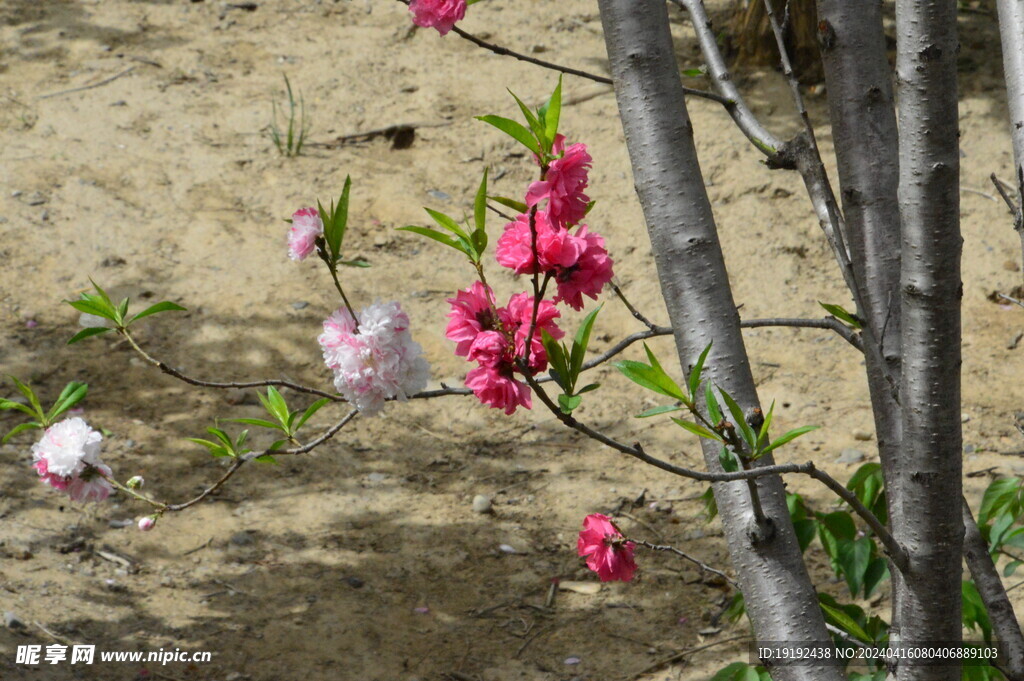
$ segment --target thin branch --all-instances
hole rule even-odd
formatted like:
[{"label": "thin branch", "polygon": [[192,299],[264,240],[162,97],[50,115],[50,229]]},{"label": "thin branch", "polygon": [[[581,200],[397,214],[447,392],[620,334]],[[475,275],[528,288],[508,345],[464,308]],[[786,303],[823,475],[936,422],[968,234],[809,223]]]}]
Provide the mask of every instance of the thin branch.
[{"label": "thin branch", "polygon": [[636,319],[646,326],[650,331],[655,331],[658,327],[645,316],[634,306],[630,302],[625,296],[618,285],[613,281],[609,284],[615,294],[620,300],[631,314]]},{"label": "thin branch", "polygon": [[664,471],[683,477],[705,482],[722,482],[745,481],[766,476],[793,473],[808,475],[822,483],[848,504],[862,518],[884,545],[887,552],[899,570],[906,571],[908,564],[907,553],[878,519],[860,500],[853,492],[809,461],[802,464],[777,464],[733,472],[716,473],[680,467],[648,454],[638,442],[631,446],[616,440],[582,423],[571,415],[563,413],[534,378],[526,372],[524,377],[529,386],[534,390],[541,401],[563,424],[603,444]]},{"label": "thin branch", "polygon": [[721,570],[711,567],[690,555],[672,546],[666,545],[657,545],[646,541],[629,538],[629,541],[655,551],[669,552],[679,556],[697,566],[702,572],[706,572],[720,576],[728,583],[738,590],[740,588],[738,583]]},{"label": "thin branch", "polygon": [[1019,232],[1024,230],[1024,216],[1020,207],[1009,194],[1005,187],[1003,182],[997,177],[995,173],[991,173],[990,178],[1002,199],[1006,204],[1010,213],[1014,219],[1014,229]]}]

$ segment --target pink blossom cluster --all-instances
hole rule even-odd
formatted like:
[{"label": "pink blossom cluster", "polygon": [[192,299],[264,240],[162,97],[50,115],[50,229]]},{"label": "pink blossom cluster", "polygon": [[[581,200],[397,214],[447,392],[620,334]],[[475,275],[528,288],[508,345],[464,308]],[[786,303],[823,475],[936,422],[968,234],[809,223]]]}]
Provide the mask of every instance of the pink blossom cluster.
[{"label": "pink blossom cluster", "polygon": [[466,0],[411,0],[409,7],[413,17],[413,23],[421,27],[433,27],[443,36],[447,34],[457,22],[464,18],[467,4]]},{"label": "pink blossom cluster", "polygon": [[[525,292],[513,295],[505,307],[496,307],[492,289],[477,281],[470,288],[458,291],[456,297],[448,300],[451,306],[446,336],[457,343],[455,354],[478,363],[478,367],[467,374],[466,384],[483,403],[495,408],[503,408],[506,414],[512,414],[519,405],[531,409],[532,403],[529,387],[514,376],[520,370],[515,359],[527,357],[527,343],[534,312],[534,298]],[[558,340],[565,334],[554,322],[561,315],[551,301],[542,300],[537,307],[536,321],[529,349],[528,367],[533,372],[543,371],[547,365],[547,354],[540,339],[542,329]]]},{"label": "pink blossom cluster", "polygon": [[380,412],[386,400],[394,398],[402,401],[425,388],[429,377],[429,365],[423,356],[421,346],[412,340],[408,317],[397,302],[377,302],[360,311],[358,324],[346,308],[339,308],[323,322],[323,332],[318,338],[326,365],[334,372],[334,384],[339,393],[365,415],[371,416]]},{"label": "pink blossom cluster", "polygon": [[316,208],[308,207],[296,211],[292,216],[292,223],[288,235],[289,257],[295,261],[301,261],[314,252],[316,245],[316,240],[324,234],[324,227],[322,221]]},{"label": "pink blossom cluster", "polygon": [[635,543],[625,538],[609,517],[601,514],[591,514],[584,519],[583,530],[579,533],[578,544],[578,555],[586,558],[587,567],[597,573],[601,581],[631,581],[637,568],[634,558]]},{"label": "pink blossom cluster", "polygon": [[65,491],[73,501],[103,501],[110,495],[113,489],[109,482],[98,473],[111,477],[113,471],[99,459],[101,434],[95,431],[80,417],[71,417],[47,428],[42,437],[31,449],[34,461],[33,465],[43,482],[58,490]]},{"label": "pink blossom cluster", "polygon": [[553,321],[560,316],[555,305],[562,302],[575,310],[583,309],[585,296],[595,299],[613,276],[612,264],[602,237],[580,223],[587,211],[589,199],[585,192],[592,160],[584,143],[566,146],[564,137],[558,134],[553,145],[553,160],[536,159],[541,168],[541,180],[531,183],[526,196],[527,211],[508,224],[497,243],[496,256],[498,263],[513,270],[514,274],[541,275],[553,282],[557,290],[553,299],[536,302],[531,294],[523,293],[513,296],[506,307],[497,309],[492,291],[479,282],[448,300],[451,306],[446,336],[457,343],[456,354],[480,365],[467,374],[466,384],[482,402],[511,414],[519,406],[531,408],[530,387],[514,377],[519,368],[517,360],[526,357],[526,342],[536,306],[536,320],[530,345],[528,370],[535,373],[546,369],[547,357],[540,339],[542,329],[558,340],[563,334]]}]

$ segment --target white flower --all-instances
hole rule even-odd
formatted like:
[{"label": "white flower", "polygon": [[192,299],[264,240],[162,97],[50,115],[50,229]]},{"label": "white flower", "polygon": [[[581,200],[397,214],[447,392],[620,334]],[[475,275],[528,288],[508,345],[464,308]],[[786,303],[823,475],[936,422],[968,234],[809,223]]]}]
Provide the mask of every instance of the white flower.
[{"label": "white flower", "polygon": [[89,427],[81,417],[72,417],[47,428],[39,442],[33,445],[32,450],[34,462],[45,458],[48,472],[54,475],[65,477],[76,476],[84,470],[86,463],[96,465],[100,463],[99,458],[101,435]]}]

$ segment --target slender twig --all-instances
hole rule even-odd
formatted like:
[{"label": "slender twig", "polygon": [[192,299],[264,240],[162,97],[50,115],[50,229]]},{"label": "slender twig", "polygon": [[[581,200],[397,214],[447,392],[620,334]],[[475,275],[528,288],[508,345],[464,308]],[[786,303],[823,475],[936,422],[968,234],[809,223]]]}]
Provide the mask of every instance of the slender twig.
[{"label": "slender twig", "polygon": [[95,83],[88,85],[60,91],[39,96],[37,99],[46,99],[66,94],[83,91],[103,86],[112,82],[134,71],[136,67],[132,66],[125,70],[120,72],[115,75]]},{"label": "slender twig", "polygon": [[999,179],[995,173],[991,173],[990,178],[1002,199],[1006,204],[1010,213],[1014,219],[1014,229],[1019,232],[1024,228],[1024,215],[1020,206],[1013,199],[1009,194],[1005,187],[1003,182]]},{"label": "slender twig", "polygon": [[659,327],[652,322],[645,316],[627,299],[618,285],[613,281],[610,286],[615,294],[621,301],[632,315],[635,318],[646,326],[649,330],[654,331]]},{"label": "slender twig", "polygon": [[626,677],[626,681],[635,681],[651,672],[656,671],[666,666],[679,661],[690,655],[710,648],[737,641],[749,639],[749,636],[743,635],[719,640],[699,646],[676,652],[670,656],[657,661],[637,672]]},{"label": "slender twig", "polygon": [[358,330],[359,324],[359,319],[345,293],[338,277],[336,266],[328,262],[328,268],[332,277],[335,286],[340,295],[347,310],[350,314]]},{"label": "slender twig", "polygon": [[711,573],[721,577],[736,589],[740,588],[737,582],[722,571],[712,567],[673,546],[663,545],[658,545],[642,540],[630,539],[628,540],[652,550],[669,552],[679,556],[697,566],[703,572]]},{"label": "slender twig", "polygon": [[705,482],[723,482],[744,481],[771,475],[794,473],[807,475],[822,483],[848,504],[865,522],[879,538],[898,569],[905,571],[908,565],[908,554],[878,519],[860,500],[853,492],[809,461],[802,464],[778,464],[754,467],[748,470],[718,473],[696,470],[678,466],[648,454],[639,443],[626,445],[582,423],[570,414],[566,414],[552,401],[543,388],[528,372],[524,372],[524,378],[544,405],[565,425],[603,444],[655,467],[678,476]]},{"label": "slender twig", "polygon": [[[579,77],[603,84],[610,85],[614,84],[611,78],[551,62],[527,55],[484,40],[464,30],[457,26],[453,26],[452,32],[477,46],[492,52],[500,56],[506,56],[544,68],[565,74]],[[734,103],[728,98],[714,93],[699,89],[683,88],[686,94],[714,101],[728,107]],[[397,0],[402,3],[408,5],[410,0]]]}]

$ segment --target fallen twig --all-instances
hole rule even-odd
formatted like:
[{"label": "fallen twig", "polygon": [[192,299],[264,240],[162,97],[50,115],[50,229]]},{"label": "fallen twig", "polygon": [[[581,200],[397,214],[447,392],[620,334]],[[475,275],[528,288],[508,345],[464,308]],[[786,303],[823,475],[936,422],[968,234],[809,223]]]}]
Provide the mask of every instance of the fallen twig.
[{"label": "fallen twig", "polygon": [[46,99],[76,92],[97,88],[110,83],[135,70],[136,66],[133,66],[115,75],[108,78],[92,84],[60,91],[39,96],[37,99]]}]

